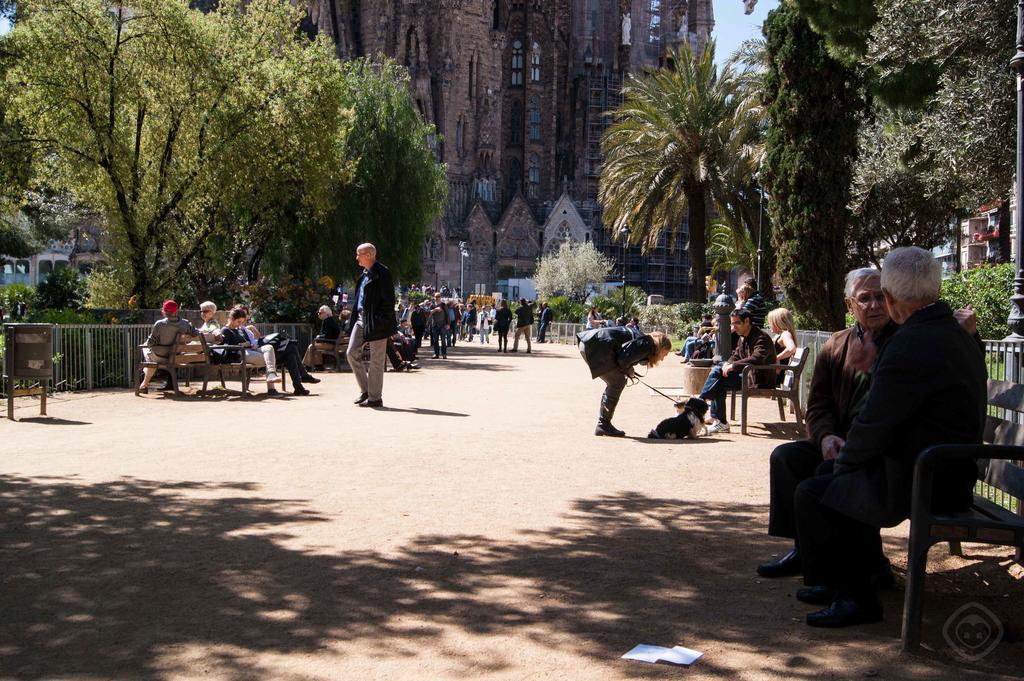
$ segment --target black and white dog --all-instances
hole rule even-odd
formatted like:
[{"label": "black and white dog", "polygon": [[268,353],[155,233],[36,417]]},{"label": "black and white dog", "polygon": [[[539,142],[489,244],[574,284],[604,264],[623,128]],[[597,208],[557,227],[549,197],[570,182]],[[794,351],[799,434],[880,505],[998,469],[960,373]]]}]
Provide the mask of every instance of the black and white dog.
[{"label": "black and white dog", "polygon": [[704,417],[709,407],[705,401],[695,397],[691,397],[685,402],[680,402],[675,405],[678,412],[677,416],[663,420],[648,434],[648,438],[655,439],[671,439],[696,438],[707,433],[704,424]]}]

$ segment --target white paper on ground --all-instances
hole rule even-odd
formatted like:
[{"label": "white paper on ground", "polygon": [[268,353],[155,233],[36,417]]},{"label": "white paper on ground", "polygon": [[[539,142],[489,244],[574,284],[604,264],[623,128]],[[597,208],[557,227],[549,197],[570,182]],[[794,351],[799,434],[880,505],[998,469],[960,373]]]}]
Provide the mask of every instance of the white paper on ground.
[{"label": "white paper on ground", "polygon": [[635,660],[650,663],[655,663],[661,661],[684,665],[690,665],[700,657],[703,653],[680,646],[676,646],[670,649],[660,646],[640,644],[622,656],[622,659]]}]

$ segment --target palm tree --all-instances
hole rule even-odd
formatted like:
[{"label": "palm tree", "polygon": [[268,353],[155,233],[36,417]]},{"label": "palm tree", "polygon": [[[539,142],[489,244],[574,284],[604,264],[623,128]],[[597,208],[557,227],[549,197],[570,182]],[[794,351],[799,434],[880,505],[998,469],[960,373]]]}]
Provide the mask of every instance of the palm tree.
[{"label": "palm tree", "polygon": [[756,108],[741,94],[741,79],[731,60],[720,71],[714,61],[714,44],[712,40],[698,57],[686,43],[670,55],[673,68],[649,69],[640,77],[631,77],[623,90],[624,104],[612,114],[615,120],[601,141],[604,155],[599,194],[603,217],[617,239],[628,225],[628,239],[646,250],[655,246],[666,230],[673,245],[684,220],[688,215],[691,300],[706,301],[705,274],[705,250],[710,208],[716,205],[724,208],[735,203],[735,175],[756,170],[756,150],[748,144],[758,123]]}]

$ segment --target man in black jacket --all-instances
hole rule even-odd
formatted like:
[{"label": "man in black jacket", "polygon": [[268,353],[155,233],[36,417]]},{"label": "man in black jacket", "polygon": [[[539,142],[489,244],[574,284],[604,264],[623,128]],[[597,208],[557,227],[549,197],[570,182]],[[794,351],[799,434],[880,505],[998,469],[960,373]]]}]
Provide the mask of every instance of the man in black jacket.
[{"label": "man in black jacket", "polygon": [[[747,365],[765,365],[774,364],[776,360],[775,346],[771,338],[760,328],[755,325],[750,311],[743,307],[730,312],[730,324],[733,332],[737,334],[739,339],[736,348],[725,363],[712,369],[699,396],[700,398],[711,402],[710,411],[712,422],[708,429],[710,433],[721,432],[729,432],[725,404],[727,391],[741,389],[742,372]],[[774,384],[776,374],[773,369],[764,371],[755,371],[754,378],[758,387],[766,387]]]},{"label": "man in black jacket", "polygon": [[[814,477],[798,485],[795,497],[795,516],[806,585],[828,589],[833,598],[827,608],[807,615],[809,626],[838,627],[880,621],[883,609],[870,583],[880,550],[879,527],[893,527],[909,517],[913,472],[917,457],[928,447],[939,444],[980,444],[987,401],[985,364],[976,342],[960,325],[948,305],[938,300],[941,283],[941,266],[927,250],[913,247],[894,249],[884,260],[880,284],[890,316],[900,326],[877,355],[866,400],[851,426],[837,457],[832,474]],[[935,509],[940,512],[965,510],[970,504],[977,471],[973,460],[951,460],[938,468],[935,481]]]},{"label": "man in black jacket", "polygon": [[[395,314],[395,294],[391,271],[376,260],[376,247],[370,243],[363,243],[356,248],[356,260],[364,270],[356,285],[356,297],[354,311],[350,319],[350,340],[347,352],[347,357],[361,391],[355,403],[362,407],[383,407],[382,396],[383,379],[388,339],[397,329]],[[363,343],[370,346],[370,362],[368,367],[363,360]]]},{"label": "man in black jacket", "polygon": [[534,316],[531,304],[525,298],[521,298],[516,311],[516,327],[513,346],[511,352],[517,352],[520,336],[525,336],[527,347],[526,353],[531,353],[532,348],[531,341],[531,333]]}]

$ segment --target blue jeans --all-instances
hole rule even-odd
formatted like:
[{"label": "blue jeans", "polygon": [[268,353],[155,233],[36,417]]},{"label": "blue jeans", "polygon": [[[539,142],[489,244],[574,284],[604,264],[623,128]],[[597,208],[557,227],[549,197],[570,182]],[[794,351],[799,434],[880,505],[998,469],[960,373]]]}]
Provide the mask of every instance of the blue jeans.
[{"label": "blue jeans", "polygon": [[434,358],[439,356],[447,358],[447,349],[448,345],[447,338],[447,329],[435,327],[431,327],[430,331],[430,335]]},{"label": "blue jeans", "polygon": [[712,417],[717,419],[724,423],[727,422],[726,401],[726,395],[729,390],[737,390],[741,388],[741,370],[735,370],[727,376],[722,376],[722,366],[713,367],[699,396],[702,399],[711,401],[710,408],[710,413]]}]

